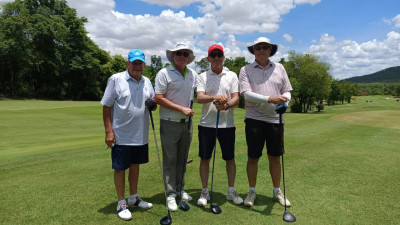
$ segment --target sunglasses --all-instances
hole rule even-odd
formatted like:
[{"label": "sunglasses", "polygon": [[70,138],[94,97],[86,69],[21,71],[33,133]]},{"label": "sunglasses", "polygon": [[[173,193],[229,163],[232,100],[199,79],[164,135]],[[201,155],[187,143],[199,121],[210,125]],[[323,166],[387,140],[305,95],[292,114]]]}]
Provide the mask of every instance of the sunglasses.
[{"label": "sunglasses", "polygon": [[182,52],[178,51],[173,53],[177,56],[182,56],[182,54],[185,58],[188,57],[189,57],[190,53],[186,52]]},{"label": "sunglasses", "polygon": [[262,49],[265,50],[267,50],[272,46],[268,44],[267,45],[259,46],[254,46],[254,50],[259,51]]},{"label": "sunglasses", "polygon": [[221,58],[225,55],[221,52],[217,52],[219,53],[211,53],[208,55],[212,58],[215,58],[217,55],[220,59]]}]

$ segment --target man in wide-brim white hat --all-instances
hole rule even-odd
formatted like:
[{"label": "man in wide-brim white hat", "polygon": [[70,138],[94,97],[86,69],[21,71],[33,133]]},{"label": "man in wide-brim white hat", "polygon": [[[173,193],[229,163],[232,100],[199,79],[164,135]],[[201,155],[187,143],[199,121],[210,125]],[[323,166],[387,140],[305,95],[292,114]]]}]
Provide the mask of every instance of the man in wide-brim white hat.
[{"label": "man in wide-brim white hat", "polygon": [[269,163],[269,168],[273,186],[273,197],[282,205],[291,206],[290,202],[283,195],[280,189],[281,169],[280,158],[284,153],[281,143],[279,115],[275,110],[277,105],[283,105],[287,107],[286,102],[290,102],[292,88],[286,71],[282,64],[271,62],[269,58],[275,54],[277,50],[277,45],[272,43],[267,37],[258,37],[248,48],[249,52],[254,54],[255,58],[254,62],[241,68],[239,78],[239,86],[240,94],[245,97],[246,112],[245,117],[245,130],[248,156],[247,167],[247,171],[249,186],[249,192],[243,203],[248,206],[253,206],[256,198],[256,184],[259,159],[262,155],[264,147],[266,144]]},{"label": "man in wide-brim white hat", "polygon": [[161,69],[157,74],[155,80],[155,87],[156,101],[160,106],[160,132],[163,157],[163,173],[166,184],[167,204],[169,210],[174,211],[178,210],[175,198],[180,195],[182,199],[189,201],[193,199],[184,190],[184,173],[186,170],[186,163],[192,135],[192,127],[189,123],[189,118],[194,115],[191,105],[193,98],[194,89],[197,84],[197,78],[198,74],[192,69],[186,66],[193,61],[195,57],[192,50],[185,43],[177,43],[174,48],[166,51],[166,55],[171,64],[166,68]]}]

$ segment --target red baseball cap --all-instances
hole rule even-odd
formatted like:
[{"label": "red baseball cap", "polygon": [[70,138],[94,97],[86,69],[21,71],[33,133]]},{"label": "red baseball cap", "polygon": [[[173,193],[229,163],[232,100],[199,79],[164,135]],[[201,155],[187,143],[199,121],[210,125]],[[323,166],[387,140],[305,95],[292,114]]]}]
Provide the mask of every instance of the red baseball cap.
[{"label": "red baseball cap", "polygon": [[224,53],[223,48],[221,45],[217,44],[214,44],[210,46],[208,50],[208,54],[210,54],[213,50],[217,49],[222,51],[222,53],[223,51]]}]

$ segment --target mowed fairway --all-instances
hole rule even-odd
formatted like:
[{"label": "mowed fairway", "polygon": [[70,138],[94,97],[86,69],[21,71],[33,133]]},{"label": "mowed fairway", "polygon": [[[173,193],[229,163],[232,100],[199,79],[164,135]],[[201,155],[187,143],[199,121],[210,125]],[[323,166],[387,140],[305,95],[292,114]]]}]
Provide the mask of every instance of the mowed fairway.
[{"label": "mowed fairway", "polygon": [[[152,130],[149,130],[150,163],[140,166],[139,193],[143,199],[154,204],[154,208],[146,211],[130,207],[134,218],[128,222],[121,221],[116,214],[116,198],[109,150],[105,151],[102,106],[97,102],[1,100],[0,108],[0,224],[159,224],[159,220],[167,214],[161,177]],[[350,104],[326,106],[323,112],[312,112],[305,114],[285,113],[285,169],[287,198],[293,203],[289,209],[297,218],[296,224],[399,224],[400,218],[400,103],[387,96],[358,97]],[[265,152],[260,161],[257,188],[257,198],[254,207],[236,206],[226,200],[227,180],[224,163],[218,145],[215,165],[214,188],[215,203],[224,211],[219,215],[211,214],[209,207],[198,207],[196,203],[201,191],[201,186],[198,169],[199,164],[197,130],[202,105],[194,103],[194,135],[189,157],[195,160],[187,166],[186,190],[195,199],[188,205],[192,208],[186,212],[180,211],[171,213],[174,224],[286,224],[282,220],[284,209],[272,199],[272,189]],[[246,169],[247,152],[244,131],[244,109],[235,109],[236,131],[236,163],[237,167],[236,190],[244,199],[248,188]],[[159,140],[158,110],[154,115],[158,142]]]}]

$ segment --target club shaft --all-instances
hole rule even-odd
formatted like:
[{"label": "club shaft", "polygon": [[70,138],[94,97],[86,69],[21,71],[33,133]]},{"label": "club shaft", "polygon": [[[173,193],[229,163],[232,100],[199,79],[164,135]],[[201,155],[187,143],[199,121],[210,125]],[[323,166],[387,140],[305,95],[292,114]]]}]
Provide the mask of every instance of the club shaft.
[{"label": "club shaft", "polygon": [[[164,193],[167,200],[166,185],[166,183],[163,174],[162,166],[159,151],[158,144],[156,135],[154,123],[152,113],[150,110],[149,113],[151,120],[152,128],[154,136],[154,139],[156,147],[157,154],[158,158],[159,168],[160,166],[161,176],[163,181],[164,189]],[[168,207],[167,208],[169,217],[170,215],[170,211]]]}]

